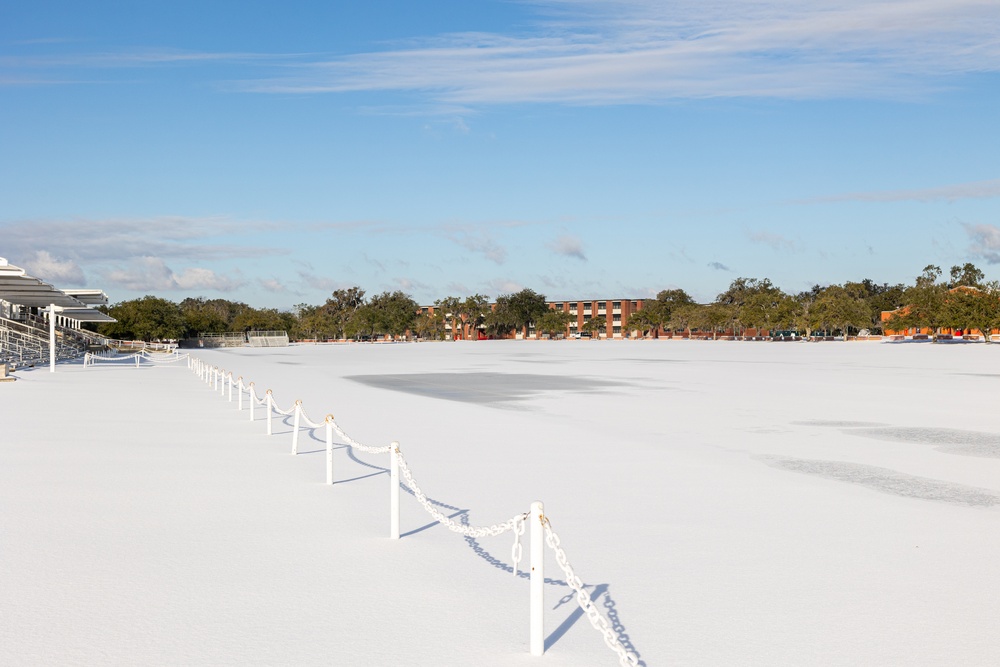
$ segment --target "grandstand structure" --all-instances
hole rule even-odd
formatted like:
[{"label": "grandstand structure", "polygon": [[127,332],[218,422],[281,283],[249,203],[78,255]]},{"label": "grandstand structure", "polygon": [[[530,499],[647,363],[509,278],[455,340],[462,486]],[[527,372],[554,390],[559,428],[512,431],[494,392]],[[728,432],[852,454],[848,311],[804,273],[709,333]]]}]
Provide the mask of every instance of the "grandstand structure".
[{"label": "grandstand structure", "polygon": [[245,332],[199,333],[196,338],[183,341],[184,347],[214,348],[229,347],[289,347],[289,338],[286,331],[249,330]]},{"label": "grandstand structure", "polygon": [[47,360],[53,372],[57,361],[82,357],[90,349],[107,346],[108,341],[95,333],[82,329],[83,322],[114,322],[113,318],[93,307],[108,304],[108,297],[101,289],[63,290],[30,275],[22,268],[12,265],[4,258],[0,258],[0,363],[11,369],[43,364]]}]

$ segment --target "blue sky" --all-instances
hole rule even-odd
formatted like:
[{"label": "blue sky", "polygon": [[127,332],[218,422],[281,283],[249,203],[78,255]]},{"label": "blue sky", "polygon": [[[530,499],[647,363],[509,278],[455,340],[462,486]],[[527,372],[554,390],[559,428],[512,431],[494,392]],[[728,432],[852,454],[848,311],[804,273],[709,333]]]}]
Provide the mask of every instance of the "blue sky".
[{"label": "blue sky", "polygon": [[449,295],[496,294],[530,287],[554,299],[647,296],[681,286],[702,302],[710,300],[738,276],[768,277],[787,291],[869,277],[879,282],[909,282],[930,262],[945,267],[973,260],[994,280],[1000,276],[1000,3],[980,0],[863,1],[591,0],[400,2],[13,2],[0,0],[0,255],[61,287],[103,287],[115,301],[153,293],[171,299],[220,296],[270,308],[323,302],[333,289],[358,284],[371,293],[402,288],[423,304]]}]

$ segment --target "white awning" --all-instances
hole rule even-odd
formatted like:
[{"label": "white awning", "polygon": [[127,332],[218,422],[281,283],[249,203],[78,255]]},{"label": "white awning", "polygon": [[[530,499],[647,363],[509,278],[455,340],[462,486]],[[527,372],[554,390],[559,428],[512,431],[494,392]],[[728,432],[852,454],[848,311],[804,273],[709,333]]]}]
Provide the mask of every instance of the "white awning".
[{"label": "white awning", "polygon": [[[107,304],[107,298],[101,290],[77,290],[67,291],[61,290],[48,283],[28,275],[25,270],[10,264],[4,258],[0,258],[0,300],[20,306],[44,308],[50,305],[68,309],[80,309],[90,312],[89,305]],[[106,320],[80,320],[84,321],[108,321]]]}]

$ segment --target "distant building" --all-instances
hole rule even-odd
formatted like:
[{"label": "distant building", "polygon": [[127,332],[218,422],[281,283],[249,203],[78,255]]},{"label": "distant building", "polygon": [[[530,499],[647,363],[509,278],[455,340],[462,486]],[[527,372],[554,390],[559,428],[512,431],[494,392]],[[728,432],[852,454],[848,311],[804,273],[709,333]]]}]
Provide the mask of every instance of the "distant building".
[{"label": "distant building", "polygon": [[642,309],[645,299],[620,299],[575,300],[555,301],[548,304],[550,309],[565,311],[576,317],[576,321],[571,321],[565,334],[571,336],[581,331],[585,323],[596,317],[605,317],[607,325],[603,335],[609,338],[621,338],[630,333],[627,324],[630,315]]},{"label": "distant building", "polygon": [[[628,316],[643,308],[645,299],[592,299],[560,300],[547,303],[550,309],[565,311],[576,317],[576,321],[571,321],[567,327],[564,335],[573,336],[582,331],[584,324],[595,317],[604,317],[606,321],[606,329],[598,335],[609,338],[623,338],[631,333],[627,327]],[[453,328],[451,321],[451,313],[439,313],[444,316],[446,336],[450,338],[467,340],[473,335],[470,325],[463,320],[461,326]],[[420,314],[429,316],[438,313],[439,309],[434,306],[420,306]],[[528,333],[529,339],[536,336],[534,326],[530,326]],[[486,338],[480,329],[476,334],[478,338]],[[489,303],[489,309],[495,308],[496,303]],[[511,334],[512,338],[521,334]]]}]

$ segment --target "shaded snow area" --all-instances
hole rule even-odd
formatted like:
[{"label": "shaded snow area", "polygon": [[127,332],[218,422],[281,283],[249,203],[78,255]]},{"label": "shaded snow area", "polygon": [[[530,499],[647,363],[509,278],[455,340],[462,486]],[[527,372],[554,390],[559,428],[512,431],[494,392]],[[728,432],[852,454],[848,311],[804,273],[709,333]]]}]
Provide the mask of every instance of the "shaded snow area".
[{"label": "shaded snow area", "polygon": [[[479,526],[506,521],[540,499],[573,566],[620,638],[647,665],[1000,665],[1000,346],[867,343],[776,344],[691,341],[502,341],[199,351],[200,358],[245,378],[287,410],[299,399],[312,421],[331,413],[350,437],[376,447],[397,440],[419,485],[447,516]],[[182,365],[133,367],[106,364],[20,371],[18,381],[0,386],[0,665],[615,665],[618,659],[581,613],[548,549],[545,657],[530,657],[528,647],[528,580],[511,574],[512,535],[468,539],[435,523],[409,493],[401,493],[401,540],[389,540],[387,456],[364,454],[337,443],[334,486],[325,485],[324,429],[302,431],[298,456],[291,455],[292,418],[277,416],[269,438],[261,407],[254,422]]]}]

